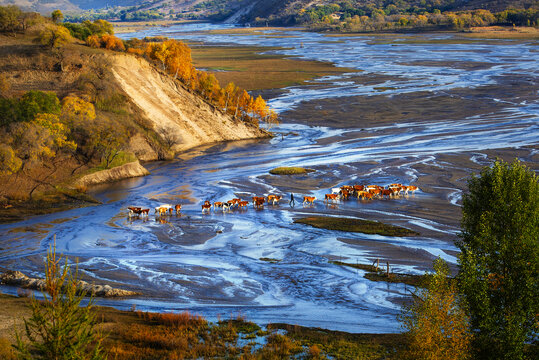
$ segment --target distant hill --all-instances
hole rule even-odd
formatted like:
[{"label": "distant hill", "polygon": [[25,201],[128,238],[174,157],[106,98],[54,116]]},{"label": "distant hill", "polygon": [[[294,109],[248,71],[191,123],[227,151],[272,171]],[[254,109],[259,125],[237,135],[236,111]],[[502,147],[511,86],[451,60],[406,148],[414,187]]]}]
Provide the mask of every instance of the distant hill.
[{"label": "distant hill", "polygon": [[0,0],[0,6],[15,5],[22,9],[20,10],[27,11],[31,11],[40,13],[44,15],[48,15],[56,9],[60,9],[64,12],[69,13],[80,12],[81,10],[77,5],[72,2],[68,0]]},{"label": "distant hill", "polygon": [[14,4],[26,9],[46,13],[57,8],[66,12],[70,12],[79,10],[100,9],[99,14],[106,19],[137,20],[144,20],[161,18],[168,19],[188,18],[193,19],[202,19],[240,23],[266,23],[288,25],[296,24],[303,13],[307,10],[321,6],[336,5],[340,8],[344,6],[369,12],[373,9],[380,9],[387,14],[419,13],[436,9],[443,11],[454,11],[484,9],[493,12],[497,12],[512,8],[520,9],[539,8],[539,0],[345,0],[194,0],[82,0],[0,0],[0,5]]}]

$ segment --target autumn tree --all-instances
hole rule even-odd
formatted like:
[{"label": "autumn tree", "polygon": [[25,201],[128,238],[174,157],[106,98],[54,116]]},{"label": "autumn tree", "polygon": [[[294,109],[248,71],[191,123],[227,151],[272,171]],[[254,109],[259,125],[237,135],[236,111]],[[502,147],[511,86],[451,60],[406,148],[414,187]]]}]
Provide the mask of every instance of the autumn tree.
[{"label": "autumn tree", "polygon": [[105,167],[108,169],[121,152],[127,142],[129,135],[126,130],[113,123],[107,119],[102,119],[93,130],[94,134],[93,135],[96,149]]},{"label": "autumn tree", "polygon": [[91,34],[100,36],[110,34],[108,35],[113,35],[114,33],[113,25],[105,20],[99,19],[92,22],[88,20],[85,21],[81,24],[90,30]]},{"label": "autumn tree", "polygon": [[51,18],[54,23],[57,23],[62,22],[62,21],[64,17],[63,13],[58,9],[55,9],[51,14]]},{"label": "autumn tree", "polygon": [[101,40],[100,38],[101,44],[101,46],[109,50],[120,51],[125,51],[125,47],[122,40],[117,37],[113,35],[105,34],[107,35],[102,35]]},{"label": "autumn tree", "polygon": [[0,32],[14,32],[18,30],[21,26],[20,19],[23,13],[17,6],[13,5],[6,6],[0,6]]},{"label": "autumn tree", "polygon": [[[17,172],[21,168],[22,164],[22,159],[18,158],[15,152],[11,146],[4,143],[0,143],[0,175],[10,175]],[[5,133],[3,137],[4,141],[6,138]]]},{"label": "autumn tree", "polygon": [[426,275],[425,288],[418,288],[414,294],[412,303],[409,307],[405,307],[400,318],[401,324],[406,331],[406,335],[409,341],[407,354],[410,359],[419,360],[463,360],[469,358],[471,336],[469,330],[468,319],[460,303],[455,282],[450,278],[449,266],[439,257],[434,262],[434,273]]},{"label": "autumn tree", "polygon": [[539,189],[538,176],[516,160],[510,164],[498,160],[490,167],[485,167],[478,176],[473,177],[468,181],[469,192],[463,196],[463,207],[462,230],[457,246],[461,252],[459,260],[461,268],[459,273],[460,287],[466,299],[475,336],[475,347],[479,359],[496,359],[517,360],[526,358],[525,343],[537,341],[539,332]]},{"label": "autumn tree", "polygon": [[70,129],[63,123],[59,119],[58,115],[52,114],[43,113],[41,114],[37,114],[33,122],[35,124],[44,128],[48,130],[54,144],[55,150],[60,150],[67,151],[71,152],[75,150],[77,146],[75,142],[67,139]]},{"label": "autumn tree", "polygon": [[47,25],[45,29],[40,32],[37,39],[41,44],[47,46],[51,48],[58,48],[70,42],[72,38],[68,29],[62,26],[52,25]]},{"label": "autumn tree", "polygon": [[[95,121],[96,117],[95,108],[93,104],[75,96],[67,96],[62,101],[62,107],[60,116],[61,122],[67,126],[70,130],[69,139],[73,141],[77,144],[77,150],[74,155],[80,163],[80,167],[89,163],[97,157],[99,153],[98,145],[99,127]],[[73,170],[74,173],[78,168]]]},{"label": "autumn tree", "polygon": [[99,36],[97,35],[91,35],[87,37],[85,41],[87,46],[94,48],[98,48],[101,47],[101,40]]}]

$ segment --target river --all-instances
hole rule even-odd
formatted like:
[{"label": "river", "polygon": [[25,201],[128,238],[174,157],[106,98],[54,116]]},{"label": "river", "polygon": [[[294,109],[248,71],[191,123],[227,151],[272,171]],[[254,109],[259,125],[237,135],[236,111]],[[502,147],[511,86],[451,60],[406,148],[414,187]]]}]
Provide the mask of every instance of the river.
[{"label": "river", "polygon": [[[279,92],[268,103],[281,114],[282,124],[272,130],[278,135],[270,140],[232,142],[197,148],[179,156],[178,160],[145,164],[152,175],[96,187],[90,192],[104,204],[31,218],[15,224],[0,225],[0,266],[41,277],[44,253],[56,237],[57,251],[79,260],[79,269],[87,279],[142,291],[145,296],[119,300],[98,300],[99,304],[153,311],[190,311],[214,319],[240,314],[259,323],[280,322],[354,332],[384,333],[401,331],[396,318],[413,288],[404,285],[368,281],[361,270],[331,264],[331,260],[367,264],[379,259],[395,272],[418,273],[431,269],[432,261],[440,255],[455,269],[457,250],[453,243],[459,231],[461,197],[468,177],[498,157],[509,159],[517,157],[537,171],[538,163],[539,122],[537,41],[475,40],[449,34],[362,36],[334,36],[288,29],[237,34],[208,32],[217,29],[235,29],[228,26],[197,24],[154,29],[124,36],[142,37],[159,35],[214,44],[231,44],[282,47],[277,53],[302,59],[323,61],[360,71],[320,79]],[[409,228],[421,233],[413,237],[394,237],[323,230],[293,223],[293,218],[311,214],[338,215],[377,220]],[[312,206],[301,205],[302,194],[322,199],[332,186],[369,183],[385,185],[391,183],[415,184],[421,189],[414,194],[389,200],[352,200],[329,206],[319,200]],[[217,201],[272,193],[282,194],[285,200],[276,206],[225,213],[217,211],[202,215],[200,205],[204,200]],[[165,218],[128,219],[126,209],[130,205],[154,207],[162,203],[183,203],[182,215]],[[280,166],[303,166],[317,170],[305,176],[272,176],[268,170]],[[293,208],[287,203],[292,192],[299,201]],[[2,287],[3,291],[14,293],[15,289]]]}]

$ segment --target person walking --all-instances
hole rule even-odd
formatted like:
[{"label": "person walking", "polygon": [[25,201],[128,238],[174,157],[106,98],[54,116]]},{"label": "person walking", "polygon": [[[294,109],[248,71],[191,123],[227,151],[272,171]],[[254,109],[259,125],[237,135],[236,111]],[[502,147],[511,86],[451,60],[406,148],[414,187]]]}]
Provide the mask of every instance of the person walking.
[{"label": "person walking", "polygon": [[289,205],[292,207],[295,205],[295,202],[293,193],[291,193],[291,196]]}]

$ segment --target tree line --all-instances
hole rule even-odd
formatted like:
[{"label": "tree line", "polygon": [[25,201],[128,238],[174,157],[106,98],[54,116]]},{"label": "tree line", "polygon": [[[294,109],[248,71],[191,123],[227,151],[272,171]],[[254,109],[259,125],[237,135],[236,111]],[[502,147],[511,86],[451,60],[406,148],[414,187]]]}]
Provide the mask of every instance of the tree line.
[{"label": "tree line", "polygon": [[158,37],[154,38],[122,40],[110,34],[99,35],[95,34],[86,38],[86,44],[91,47],[125,52],[143,57],[155,63],[158,67],[183,83],[185,87],[198,94],[212,105],[235,118],[258,125],[260,121],[266,122],[270,127],[278,122],[278,115],[267,104],[261,96],[254,98],[245,90],[231,82],[222,88],[214,74],[196,69],[192,63],[191,50],[188,45],[179,40]]},{"label": "tree line", "polygon": [[522,9],[509,9],[495,13],[481,9],[454,12],[442,10],[451,7],[440,2],[422,2],[423,7],[414,6],[406,2],[390,2],[378,7],[371,4],[344,2],[340,4],[322,5],[300,10],[296,16],[295,21],[299,24],[308,26],[316,30],[328,29],[345,32],[358,32],[409,29],[427,29],[446,28],[458,30],[473,27],[496,25],[539,26],[539,10],[534,8]]},{"label": "tree line", "polygon": [[468,192],[463,195],[462,231],[456,244],[460,252],[458,256],[458,276],[451,279],[449,268],[440,257],[434,263],[434,271],[427,279],[423,287],[415,291],[413,301],[404,311],[400,319],[408,339],[408,345],[406,353],[408,359],[449,360],[477,359],[494,360],[520,360],[537,358],[539,323],[539,179],[534,171],[526,167],[516,160],[509,164],[498,159],[493,165],[483,168],[479,176],[472,176],[468,182]]},{"label": "tree line", "polygon": [[125,128],[102,115],[98,116],[93,104],[81,98],[74,96],[67,96],[60,101],[55,92],[29,91],[18,97],[0,97],[0,136],[2,140],[0,147],[0,175],[24,174],[34,179],[37,183],[28,196],[32,196],[33,191],[48,178],[43,174],[37,179],[32,173],[32,168],[43,166],[50,169],[52,175],[58,166],[69,157],[75,157],[81,166],[97,162],[108,168],[120,153],[129,136],[129,131]]}]

